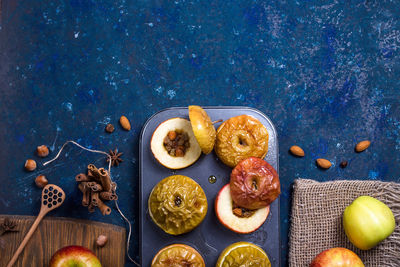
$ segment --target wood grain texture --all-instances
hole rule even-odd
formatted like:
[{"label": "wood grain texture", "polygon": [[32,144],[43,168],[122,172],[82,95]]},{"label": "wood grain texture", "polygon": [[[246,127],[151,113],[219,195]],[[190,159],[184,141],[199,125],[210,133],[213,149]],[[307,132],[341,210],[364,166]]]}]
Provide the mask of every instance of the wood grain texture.
[{"label": "wood grain texture", "polygon": [[[125,252],[126,232],[124,228],[117,226],[93,221],[55,217],[50,217],[42,220],[42,221],[16,262],[14,266],[19,266],[23,267],[28,266],[48,266],[51,256],[59,249],[65,246],[72,245],[78,245],[86,247],[92,250],[98,257],[104,267],[111,266],[113,267],[124,266],[125,262]],[[17,223],[17,228],[20,232],[12,233],[6,233],[0,237],[0,266],[6,266],[35,219],[35,216],[26,216],[0,215],[0,222],[7,217]],[[108,235],[108,241],[105,247],[101,248],[96,247],[95,243],[96,239],[100,234]]]}]

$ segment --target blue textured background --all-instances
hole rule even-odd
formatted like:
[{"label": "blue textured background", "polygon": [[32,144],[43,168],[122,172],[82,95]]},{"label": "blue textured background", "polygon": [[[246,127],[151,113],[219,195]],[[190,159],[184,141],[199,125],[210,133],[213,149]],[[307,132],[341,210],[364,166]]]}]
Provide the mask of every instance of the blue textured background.
[{"label": "blue textured background", "polygon": [[[194,105],[238,105],[255,107],[270,116],[277,128],[280,142],[282,261],[286,264],[291,184],[296,177],[312,178],[322,181],[336,179],[378,179],[399,181],[400,119],[399,93],[400,83],[400,2],[387,0],[355,1],[211,1],[92,1],[88,0],[48,1],[0,0],[0,88],[1,136],[0,214],[38,214],[40,191],[33,184],[34,177],[40,173],[46,174],[50,182],[58,184],[64,188],[68,195],[65,205],[51,215],[83,218],[124,225],[115,211],[106,218],[97,213],[89,214],[80,204],[80,195],[72,178],[89,163],[104,164],[104,159],[69,146],[61,159],[47,168],[40,166],[34,174],[23,171],[24,159],[32,157],[43,163],[33,153],[37,145],[46,144],[55,152],[66,140],[73,139],[89,147],[103,150],[118,147],[124,154],[124,163],[112,171],[119,186],[120,205],[135,226],[131,252],[137,255],[138,175],[138,137],[142,126],[148,117],[164,107]],[[292,144],[301,144],[307,155],[299,160],[286,153]],[[365,153],[355,154],[353,150],[355,142],[369,138],[373,143]],[[313,162],[319,156],[333,161],[333,167],[327,171],[320,171]],[[134,129],[130,132],[122,131],[116,122],[123,113],[130,119]],[[103,131],[107,122],[115,123],[117,129],[111,136]],[[337,167],[343,159],[350,160],[347,169]]]}]

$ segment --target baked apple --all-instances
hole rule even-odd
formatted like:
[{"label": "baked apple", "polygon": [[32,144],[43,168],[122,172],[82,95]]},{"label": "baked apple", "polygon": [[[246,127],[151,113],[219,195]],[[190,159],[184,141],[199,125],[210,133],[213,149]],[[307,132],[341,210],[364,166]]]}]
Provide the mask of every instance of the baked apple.
[{"label": "baked apple", "polygon": [[248,115],[241,115],[239,116],[233,117],[222,123],[217,130],[217,134],[215,146],[215,151],[219,159],[225,164],[233,168],[242,160],[251,157],[263,158],[267,155],[268,149],[268,141],[269,137],[267,129],[260,121],[253,117]]},{"label": "baked apple", "polygon": [[163,179],[153,188],[148,201],[149,213],[150,216],[155,223],[168,234],[177,235],[191,231],[201,223],[205,217],[208,207],[207,198],[201,186],[192,179],[186,176],[180,175],[174,175]]},{"label": "baked apple", "polygon": [[257,157],[251,157],[241,161],[232,171],[230,179],[230,187],[232,199],[238,206],[253,210],[268,206],[270,204],[280,195],[280,184],[279,177],[275,169],[267,162]]},{"label": "baked apple", "polygon": [[183,266],[198,267],[205,267],[205,263],[204,260],[197,250],[187,245],[183,244],[173,244],[160,250],[154,257],[152,262],[151,267],[179,267]]},{"label": "baked apple", "polygon": [[224,250],[220,255],[217,262],[216,267],[224,267],[243,266],[271,267],[271,263],[265,251],[258,246],[254,244],[247,242],[238,242],[231,245],[224,249]]},{"label": "baked apple", "polygon": [[189,116],[193,131],[203,153],[208,154],[213,150],[215,142],[216,136],[216,131],[210,118],[204,109],[199,106],[192,105],[188,107],[189,111]]},{"label": "baked apple", "polygon": [[217,217],[222,224],[229,229],[233,231],[238,233],[245,234],[250,233],[255,231],[264,223],[268,216],[269,212],[269,206],[265,207],[255,210],[249,210],[236,206],[233,202],[231,197],[230,186],[231,185],[227,184],[219,192],[215,202],[215,209]]},{"label": "baked apple", "polygon": [[181,169],[187,167],[195,162],[201,156],[201,149],[194,135],[191,124],[188,120],[181,118],[172,118],[161,123],[154,132],[151,139],[151,150],[155,158],[164,166],[170,169]]}]

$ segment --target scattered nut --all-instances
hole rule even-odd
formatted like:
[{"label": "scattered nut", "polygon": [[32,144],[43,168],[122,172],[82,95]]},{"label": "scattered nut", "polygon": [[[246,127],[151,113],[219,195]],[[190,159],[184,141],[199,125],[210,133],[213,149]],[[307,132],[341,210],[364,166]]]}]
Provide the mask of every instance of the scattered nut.
[{"label": "scattered nut", "polygon": [[348,164],[348,161],[343,161],[340,163],[340,167],[342,168],[346,168]]},{"label": "scattered nut", "polygon": [[37,166],[35,161],[32,159],[28,159],[27,161],[26,159],[25,165],[26,166],[24,166],[27,171],[33,171],[35,170]]},{"label": "scattered nut", "polygon": [[131,126],[129,121],[127,117],[123,116],[121,116],[119,121],[121,125],[124,130],[129,131],[131,130]]},{"label": "scattered nut", "polygon": [[317,165],[321,168],[325,169],[329,169],[331,166],[332,165],[330,161],[322,158],[320,158],[316,160]]},{"label": "scattered nut", "polygon": [[356,145],[355,150],[357,152],[361,152],[365,150],[370,146],[371,142],[369,140],[365,140],[360,142]]},{"label": "scattered nut", "polygon": [[49,150],[47,146],[45,145],[40,145],[42,146],[38,146],[37,149],[37,155],[40,157],[45,157],[49,154]]},{"label": "scattered nut", "polygon": [[290,152],[294,155],[299,157],[303,157],[305,155],[304,150],[300,147],[295,145],[291,147],[290,148]]},{"label": "scattered nut", "polygon": [[35,180],[36,185],[40,188],[42,188],[48,184],[48,181],[44,175],[40,175],[36,177]]},{"label": "scattered nut", "polygon": [[114,132],[115,129],[114,126],[110,123],[106,125],[105,130],[106,132],[110,133]]},{"label": "scattered nut", "polygon": [[96,241],[96,245],[99,247],[101,247],[105,246],[108,240],[108,237],[104,235],[99,235]]}]

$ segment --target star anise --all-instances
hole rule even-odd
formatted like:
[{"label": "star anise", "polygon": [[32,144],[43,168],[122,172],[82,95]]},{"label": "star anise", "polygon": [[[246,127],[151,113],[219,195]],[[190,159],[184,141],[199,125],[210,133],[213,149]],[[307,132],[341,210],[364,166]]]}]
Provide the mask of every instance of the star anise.
[{"label": "star anise", "polygon": [[123,153],[122,152],[118,152],[118,151],[117,147],[114,151],[110,150],[109,153],[109,157],[107,158],[107,162],[110,162],[111,159],[111,166],[115,166],[114,165],[118,166],[120,162],[124,161],[119,157],[121,157]]},{"label": "star anise", "polygon": [[7,232],[16,232],[20,230],[14,229],[17,225],[16,223],[10,220],[8,219],[10,218],[5,218],[2,224],[0,224],[0,236]]}]

